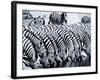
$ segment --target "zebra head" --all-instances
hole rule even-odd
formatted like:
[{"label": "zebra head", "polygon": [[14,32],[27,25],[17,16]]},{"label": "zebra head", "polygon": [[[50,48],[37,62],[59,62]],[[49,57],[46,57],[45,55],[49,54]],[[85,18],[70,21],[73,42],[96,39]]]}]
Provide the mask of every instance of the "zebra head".
[{"label": "zebra head", "polygon": [[41,59],[39,56],[39,54],[37,58],[37,59],[34,64],[35,65],[33,65],[35,69],[42,68],[44,66],[40,63]]},{"label": "zebra head", "polygon": [[49,62],[48,57],[44,57],[40,59],[42,60],[40,62],[43,66],[43,67],[47,68],[50,67],[50,63]]},{"label": "zebra head", "polygon": [[41,66],[40,62],[36,61],[34,62],[30,62],[30,66],[33,70],[34,69],[42,68],[42,64]]},{"label": "zebra head", "polygon": [[54,52],[49,52],[48,58],[50,63],[50,67],[56,67],[57,66],[57,62],[55,60],[55,56]]},{"label": "zebra head", "polygon": [[34,17],[33,19],[29,24],[29,26],[33,27],[38,26],[40,26],[45,25],[45,21],[44,18],[43,18],[39,16],[38,17]]},{"label": "zebra head", "polygon": [[58,12],[52,12],[49,17],[49,21],[48,24],[50,24],[50,23],[59,25],[65,23],[63,22],[67,23],[67,18],[66,20],[67,13],[65,12],[60,13]]},{"label": "zebra head", "polygon": [[86,66],[92,64],[91,63],[91,56],[87,54],[86,50],[83,49],[81,52],[82,63],[81,61],[82,65],[85,65],[83,66],[87,65]]},{"label": "zebra head", "polygon": [[44,44],[43,40],[42,39],[40,43],[39,56],[42,58],[47,56],[47,51]]},{"label": "zebra head", "polygon": [[57,63],[58,64],[56,65],[61,67],[63,62],[58,53],[56,56],[55,54],[55,59]]}]

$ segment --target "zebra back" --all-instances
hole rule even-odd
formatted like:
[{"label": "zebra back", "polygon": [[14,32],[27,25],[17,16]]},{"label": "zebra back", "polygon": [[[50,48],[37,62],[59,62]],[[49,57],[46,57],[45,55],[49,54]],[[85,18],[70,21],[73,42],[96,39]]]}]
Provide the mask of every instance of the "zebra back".
[{"label": "zebra back", "polygon": [[[35,49],[33,45],[32,46],[32,42],[28,39],[29,38],[23,37],[23,56],[25,56],[25,55],[29,57],[27,58],[34,60],[32,61],[36,60],[36,56],[35,58],[36,54]],[[25,53],[25,54],[24,55],[24,53]]]}]

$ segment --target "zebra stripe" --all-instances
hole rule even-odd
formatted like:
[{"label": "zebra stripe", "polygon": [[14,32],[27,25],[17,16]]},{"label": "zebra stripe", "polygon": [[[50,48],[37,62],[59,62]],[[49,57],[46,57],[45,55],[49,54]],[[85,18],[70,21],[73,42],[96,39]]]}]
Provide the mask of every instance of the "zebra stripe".
[{"label": "zebra stripe", "polygon": [[[85,27],[86,26],[81,23],[74,23],[76,24],[66,25],[65,24],[66,29],[68,29],[72,31],[75,35],[79,37],[82,44],[88,47],[86,48],[88,49],[86,49],[89,54],[90,52],[90,48],[91,44],[90,46],[91,42],[91,38],[90,33],[85,30],[88,29]],[[89,28],[88,31],[90,31]],[[86,29],[85,29],[85,28],[86,28]]]},{"label": "zebra stripe", "polygon": [[[59,45],[57,46],[59,50],[66,51],[66,47],[65,47],[66,45],[65,44],[68,42],[68,44],[69,44],[69,42],[68,41],[65,42],[64,40],[65,37],[64,36],[63,34],[66,34],[66,32],[64,32],[64,30],[58,26],[56,25],[49,24],[50,25],[44,26],[46,30],[45,30],[45,34],[50,34],[51,35],[52,34],[53,37],[53,36],[56,43],[56,45]],[[72,47],[69,47],[69,45],[67,45],[67,48],[69,48],[71,52],[71,48],[73,48],[72,44],[74,43],[72,42],[71,38],[72,39],[71,36],[67,34],[70,37],[69,40],[71,43],[70,43],[70,46],[72,46]],[[48,30],[48,29],[50,29]],[[43,32],[41,31],[41,32]],[[50,31],[48,32],[48,31]],[[73,49],[72,50],[73,51]],[[49,28],[48,27],[49,27]],[[62,35],[63,35],[63,36]],[[68,38],[67,38],[68,39]],[[57,50],[56,50],[57,51]],[[59,52],[59,51],[58,51]],[[61,52],[60,52],[61,53]],[[65,53],[65,52],[64,53]]]},{"label": "zebra stripe", "polygon": [[23,35],[29,39],[32,43],[33,47],[34,46],[36,54],[35,56],[37,60],[38,54],[42,55],[40,54],[46,54],[47,49],[46,48],[43,41],[39,35],[38,34],[34,34],[33,32],[26,29],[23,31]]},{"label": "zebra stripe", "polygon": [[34,34],[33,32],[26,29],[23,30],[23,35],[27,38],[29,38],[34,45],[38,48],[40,48],[41,44],[40,46],[41,41],[39,35]]},{"label": "zebra stripe", "polygon": [[44,44],[47,50],[48,54],[47,55],[50,53],[54,53],[55,52],[54,47],[52,43],[50,38],[46,35],[45,35],[41,36],[41,37],[44,42]]},{"label": "zebra stripe", "polygon": [[28,56],[28,58],[33,60],[33,62],[36,58],[35,57],[36,55],[35,50],[32,44],[32,43],[28,38],[24,37],[23,38],[23,56],[26,56],[24,55]]},{"label": "zebra stripe", "polygon": [[[58,33],[54,31],[56,29],[56,27],[53,27],[52,23],[51,25],[44,26],[45,32],[44,31],[41,31],[39,35],[42,35],[43,38],[45,35],[49,35],[50,36],[52,34],[53,37],[52,37],[55,40],[52,42],[52,40],[51,40],[51,43],[53,43],[56,42],[56,45],[55,46],[58,47],[60,51],[62,51],[62,53],[65,53],[65,43],[63,39]],[[52,44],[54,46],[54,44]],[[56,46],[57,44],[58,46]],[[58,50],[56,50],[58,52]],[[55,50],[54,50],[55,53]],[[48,31],[50,31],[48,32]],[[48,28],[49,27],[49,28]],[[51,38],[50,38],[51,39]],[[58,46],[59,46],[59,47]]]},{"label": "zebra stripe", "polygon": [[29,66],[28,67],[30,66],[30,62],[27,60],[23,59],[23,64],[24,62],[25,66]]},{"label": "zebra stripe", "polygon": [[[75,42],[74,38],[75,38],[75,36],[73,37],[72,33],[71,35],[69,31],[68,33],[67,29],[66,32],[63,28],[62,25],[57,26],[59,25],[53,25],[53,26],[55,30],[55,32],[57,32],[60,36],[61,34],[61,36],[64,40],[65,45],[66,43],[66,48],[69,52],[73,52],[74,51],[74,47],[75,47],[77,46],[73,44],[73,40]],[[67,55],[68,55],[68,54],[67,53]]]},{"label": "zebra stripe", "polygon": [[62,37],[57,33],[54,33],[52,34],[57,46],[58,46],[58,50],[60,50],[58,52],[60,57],[64,58],[65,60],[66,56],[66,48],[65,43]]},{"label": "zebra stripe", "polygon": [[[54,50],[54,46],[53,46],[51,39],[49,38],[49,36],[47,35],[48,31],[50,31],[48,26],[48,28],[44,26],[44,27],[42,27],[43,29],[39,30],[39,32],[36,33],[40,35],[42,40],[44,41],[44,44],[49,54],[49,52],[55,52],[55,50]],[[40,26],[41,27],[41,26]]]},{"label": "zebra stripe", "polygon": [[58,49],[59,49],[56,43],[52,34],[47,34],[49,38],[50,38],[52,43],[54,47],[55,53],[55,55],[58,55]]}]

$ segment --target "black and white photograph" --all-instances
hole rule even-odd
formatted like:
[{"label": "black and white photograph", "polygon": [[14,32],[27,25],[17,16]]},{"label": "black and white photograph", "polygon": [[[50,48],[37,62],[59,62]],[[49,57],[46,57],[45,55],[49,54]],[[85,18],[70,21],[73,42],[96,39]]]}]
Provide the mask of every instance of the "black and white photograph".
[{"label": "black and white photograph", "polygon": [[97,44],[96,40],[97,36],[97,8],[96,6],[76,5],[58,4],[40,3],[24,2],[20,2],[14,1],[16,2],[12,2],[12,28],[13,32],[12,36],[13,42],[12,49],[12,78],[37,77],[56,76],[84,74],[90,74],[97,73],[97,47],[96,43]]},{"label": "black and white photograph", "polygon": [[22,32],[23,54],[23,69],[35,69],[46,68],[50,68],[69,67],[73,67],[90,66],[91,64],[91,14],[87,13],[82,13],[72,12],[74,13],[66,12],[59,12],[55,11],[51,12],[39,11],[23,10],[22,13],[22,19],[23,23]]}]

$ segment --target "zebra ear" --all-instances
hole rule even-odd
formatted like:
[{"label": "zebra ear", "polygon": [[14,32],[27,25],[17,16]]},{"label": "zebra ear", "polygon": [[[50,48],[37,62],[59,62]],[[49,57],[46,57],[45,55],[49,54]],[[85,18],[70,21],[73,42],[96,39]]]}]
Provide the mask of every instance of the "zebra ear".
[{"label": "zebra ear", "polygon": [[48,23],[49,25],[50,23],[50,19]]},{"label": "zebra ear", "polygon": [[38,18],[41,18],[41,16],[38,16]]},{"label": "zebra ear", "polygon": [[43,21],[43,25],[45,25],[45,21],[46,17],[44,14],[42,18]]},{"label": "zebra ear", "polygon": [[45,20],[43,18],[43,25],[45,25]]},{"label": "zebra ear", "polygon": [[67,23],[67,20],[65,20],[65,23]]},{"label": "zebra ear", "polygon": [[63,12],[64,16],[67,16],[67,13],[65,12]]}]

